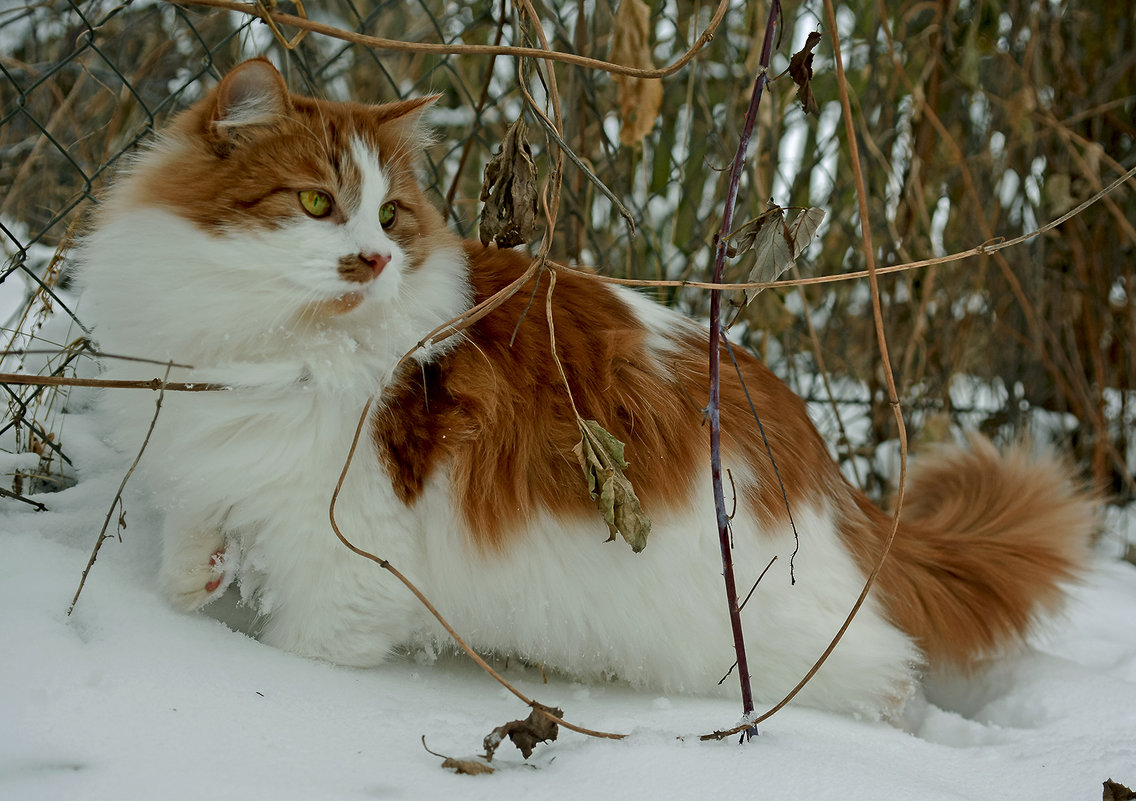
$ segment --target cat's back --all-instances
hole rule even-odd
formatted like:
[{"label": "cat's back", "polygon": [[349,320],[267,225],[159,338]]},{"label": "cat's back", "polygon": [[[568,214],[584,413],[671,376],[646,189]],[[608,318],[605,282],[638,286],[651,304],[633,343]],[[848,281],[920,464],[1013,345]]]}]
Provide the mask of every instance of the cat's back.
[{"label": "cat's back", "polygon": [[[708,389],[706,369],[707,333],[692,320],[639,294],[578,271],[551,265],[526,276],[532,260],[521,252],[465,243],[470,279],[478,304],[504,292],[494,309],[464,330],[460,343],[432,363],[408,365],[387,389],[373,428],[373,440],[402,501],[414,505],[432,477],[445,470],[454,502],[476,542],[491,549],[504,547],[543,514],[591,523],[601,535],[605,531],[576,454],[581,438],[580,420],[595,420],[624,445],[627,473],[648,516],[662,518],[687,506],[706,478],[708,440],[703,418]],[[803,404],[754,359],[738,350],[739,363],[751,395],[765,402],[771,418],[797,419],[781,412]],[[739,435],[724,443],[739,459],[756,445],[742,432],[754,426],[744,390],[732,369],[723,369],[723,412]],[[824,445],[810,428],[797,436],[798,448],[824,453]],[[807,498],[818,479],[805,470],[791,472]],[[779,498],[753,498],[757,506],[772,505],[772,518],[784,511]]]}]

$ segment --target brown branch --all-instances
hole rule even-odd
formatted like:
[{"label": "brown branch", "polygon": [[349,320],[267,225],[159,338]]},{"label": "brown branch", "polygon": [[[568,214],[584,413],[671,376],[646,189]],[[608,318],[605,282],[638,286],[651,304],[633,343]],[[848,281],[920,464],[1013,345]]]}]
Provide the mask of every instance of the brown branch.
[{"label": "brown branch", "polygon": [[861,592],[840,628],[810,670],[784,698],[756,719],[746,721],[730,730],[720,730],[701,736],[701,740],[721,739],[750,729],[783,709],[816,674],[840,641],[865,601],[889,553],[898,529],[906,478],[907,456],[907,435],[889,356],[883,325],[882,309],[872,243],[867,198],[846,82],[832,0],[824,0],[829,30],[833,32],[832,45],[850,158],[857,191],[863,248],[871,290],[873,313],[881,359],[888,389],[889,401],[895,417],[900,445],[900,470],[891,528],[875,565],[866,578]]},{"label": "brown branch", "polygon": [[[476,139],[474,127],[466,137],[451,184],[445,198],[445,207],[442,213],[448,218],[450,214],[464,168],[473,148]],[[474,112],[474,118],[475,126],[479,126],[484,108],[488,100],[497,55],[492,54],[486,67],[481,94]],[[494,38],[494,47],[500,46],[506,19],[505,0],[502,0],[500,16]]]},{"label": "brown branch", "polygon": [[[72,614],[86,581],[104,541],[112,536],[106,533],[115,509],[121,506],[121,497],[126,485],[140,461],[145,450],[148,445],[159,415],[164,397],[165,386],[160,386],[158,398],[156,399],[155,410],[145,437],[139,450],[130,467],[123,478],[112,501],[87,564],[83,570],[79,584],[67,611],[68,617]],[[166,374],[167,378],[171,368],[167,366]]]},{"label": "brown branch", "polygon": [[973,248],[944,256],[908,262],[898,265],[876,266],[871,270],[863,270],[831,275],[763,282],[716,283],[684,279],[666,280],[617,278],[575,268],[553,261],[547,262],[554,269],[571,272],[583,278],[601,282],[628,286],[708,289],[721,292],[742,290],[815,285],[870,278],[873,272],[877,276],[899,273],[923,267],[960,261],[977,256],[988,255],[1007,248],[1019,245],[1051,230],[1075,217],[1114,191],[1136,175],[1135,166],[1107,186],[1061,216],[1032,231],[1008,240],[996,237]]},{"label": "brown branch", "polygon": [[[543,262],[548,256],[552,248],[558,215],[565,154],[565,149],[558,149],[553,164],[548,185],[542,199],[548,225],[537,257]],[[558,138],[563,142],[563,119],[554,65],[549,65],[547,81],[548,88],[547,95],[553,107],[553,128]],[[535,29],[542,49],[535,52],[552,52],[538,15],[529,0],[521,0],[521,7]],[[519,84],[523,94],[527,97],[532,107],[537,108],[528,92],[521,74]],[[518,74],[522,70],[519,63]]]},{"label": "brown branch", "polygon": [[[12,356],[41,355],[50,355],[54,356],[87,354],[92,357],[100,359],[104,358],[159,365],[164,367],[169,366],[172,362],[140,357],[105,353],[90,347],[89,339],[81,338],[74,345],[66,348],[46,348],[12,349],[6,350],[0,353],[0,358]],[[171,366],[188,369],[192,369],[192,365],[175,363]]]},{"label": "brown branch", "polygon": [[[725,342],[721,314],[721,292],[714,292],[710,298],[709,314],[708,365],[709,392],[707,410],[711,486],[715,510],[715,520],[723,569],[722,571],[732,643],[735,652],[744,718],[748,721],[755,709],[743,626],[737,595],[729,522],[725,509],[721,459],[720,376],[720,356]],[[768,78],[768,73],[774,42],[774,33],[781,11],[780,0],[773,0],[769,8],[756,76],[754,80],[744,121],[731,164],[721,224],[713,240],[713,261],[712,284],[719,284],[722,280],[739,187],[749,141],[755,126],[758,112]],[[756,734],[756,727],[745,727],[746,740]]]},{"label": "brown branch", "polygon": [[0,487],[0,497],[9,498],[33,506],[38,511],[47,511],[47,507],[43,504],[26,497],[18,493]]},{"label": "brown branch", "polygon": [[74,377],[29,375],[9,373],[0,373],[0,383],[16,385],[94,387],[132,389],[147,389],[155,391],[177,391],[196,392],[230,390],[231,386],[220,384],[197,382],[166,382],[161,379],[135,380],[88,379]]},{"label": "brown branch", "polygon": [[729,0],[720,0],[709,23],[692,47],[666,67],[655,69],[641,69],[549,49],[509,46],[407,42],[362,34],[294,15],[284,13],[261,4],[251,4],[221,0],[164,0],[169,3],[181,6],[201,6],[237,12],[256,17],[273,26],[284,25],[316,33],[351,43],[377,49],[437,55],[505,55],[559,62],[583,68],[640,78],[663,78],[675,74],[688,64],[713,38],[729,7]]}]

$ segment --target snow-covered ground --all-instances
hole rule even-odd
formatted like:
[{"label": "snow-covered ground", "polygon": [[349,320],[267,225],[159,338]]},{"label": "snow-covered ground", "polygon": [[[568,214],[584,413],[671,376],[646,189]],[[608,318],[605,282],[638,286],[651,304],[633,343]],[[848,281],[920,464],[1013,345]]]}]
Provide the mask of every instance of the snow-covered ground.
[{"label": "snow-covered ground", "polygon": [[[0,498],[0,800],[264,799],[485,798],[538,795],[542,798],[694,798],[985,799],[1098,799],[1105,778],[1136,786],[1136,568],[1118,559],[1126,517],[1116,516],[1092,574],[1073,593],[1067,616],[1036,637],[1030,650],[981,676],[931,689],[931,702],[915,713],[910,730],[792,706],[770,719],[752,743],[700,742],[697,735],[736,723],[741,705],[719,699],[653,696],[615,684],[586,687],[513,665],[505,672],[528,695],[564,709],[569,720],[588,727],[631,734],[621,742],[595,740],[564,730],[556,742],[539,746],[528,763],[507,743],[498,752],[494,775],[460,776],[445,769],[422,745],[449,756],[472,756],[492,728],[528,713],[523,706],[464,658],[447,657],[429,665],[407,660],[371,670],[344,669],[274,650],[204,614],[182,615],[168,608],[154,588],[157,517],[136,490],[126,492],[126,530],[104,546],[72,617],[65,613],[121,475],[121,467],[77,414],[67,424],[69,451],[80,466],[79,482],[62,492],[37,497],[50,508],[42,513],[15,501]],[[375,581],[392,580],[376,567]]]}]

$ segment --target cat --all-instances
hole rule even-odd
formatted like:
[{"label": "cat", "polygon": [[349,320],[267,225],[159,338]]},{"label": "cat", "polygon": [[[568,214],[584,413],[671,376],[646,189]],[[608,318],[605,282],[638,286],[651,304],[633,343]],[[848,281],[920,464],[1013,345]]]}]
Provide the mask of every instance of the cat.
[{"label": "cat", "polygon": [[[616,677],[655,691],[697,694],[736,692],[718,684],[734,660],[709,474],[707,332],[701,325],[632,291],[559,269],[551,304],[566,387],[551,356],[545,298],[549,279],[533,278],[499,308],[457,335],[423,345],[403,367],[395,367],[429,332],[520,277],[531,261],[520,252],[461,241],[427,200],[414,175],[426,134],[422,118],[434,96],[378,105],[322,101],[291,93],[270,61],[255,58],[236,67],[131,162],[104,195],[78,258],[83,310],[103,350],[177,362],[169,380],[221,383],[227,391],[167,393],[141,468],[165,514],[158,584],[179,609],[197,610],[236,584],[261,617],[263,642],[350,667],[378,665],[398,651],[435,648],[446,637],[406,587],[338,542],[329,524],[329,503],[366,401],[378,397],[336,503],[336,520],[347,537],[404,572],[475,648],[490,654],[515,655],[583,680]],[[965,668],[1021,639],[1036,618],[1061,607],[1064,584],[1085,570],[1096,505],[1060,461],[976,439],[917,459],[908,479],[901,527],[873,591],[830,658],[797,698],[811,706],[877,717],[897,715],[926,669]],[[737,579],[744,592],[775,555],[780,557],[743,610],[755,696],[775,702],[805,674],[839,628],[883,547],[892,519],[843,478],[799,398],[755,358],[733,348],[781,476],[777,477],[739,380],[728,366],[722,377],[723,460],[737,503],[731,526]],[[642,554],[611,542],[573,451],[581,436],[567,390],[583,418],[596,420],[626,445],[627,472],[654,527]],[[113,443],[136,452],[155,408],[149,393],[114,391],[103,402]],[[137,363],[111,361],[107,377],[139,377]]]}]

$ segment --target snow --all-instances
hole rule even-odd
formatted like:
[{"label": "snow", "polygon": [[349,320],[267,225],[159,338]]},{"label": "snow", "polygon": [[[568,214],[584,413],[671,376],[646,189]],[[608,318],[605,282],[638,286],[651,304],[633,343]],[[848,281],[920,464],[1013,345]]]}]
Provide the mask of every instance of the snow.
[{"label": "snow", "polygon": [[[186,616],[170,609],[155,591],[158,515],[136,488],[126,488],[123,540],[107,539],[71,618],[66,611],[121,476],[121,459],[110,454],[79,413],[68,423],[69,451],[79,466],[79,482],[62,492],[37,496],[49,512],[0,498],[0,800],[260,799],[493,798],[538,793],[546,799],[806,797],[852,799],[1093,799],[1106,778],[1136,786],[1136,568],[1118,559],[1126,516],[1113,514],[1095,569],[1073,593],[1067,616],[1047,627],[1024,653],[965,680],[935,681],[924,706],[913,709],[909,729],[791,706],[760,726],[761,735],[749,743],[699,741],[698,734],[732,726],[741,716],[740,704],[729,700],[645,694],[615,683],[585,686],[512,664],[504,673],[532,698],[564,709],[569,720],[590,728],[631,734],[623,741],[597,740],[563,730],[555,742],[539,745],[527,764],[508,742],[497,751],[494,775],[456,776],[421,746],[451,757],[471,757],[494,727],[529,714],[522,704],[464,658],[445,656],[428,665],[406,658],[372,670],[345,669],[271,649],[217,620],[239,618],[239,608]],[[376,567],[375,581],[392,580]]]}]

